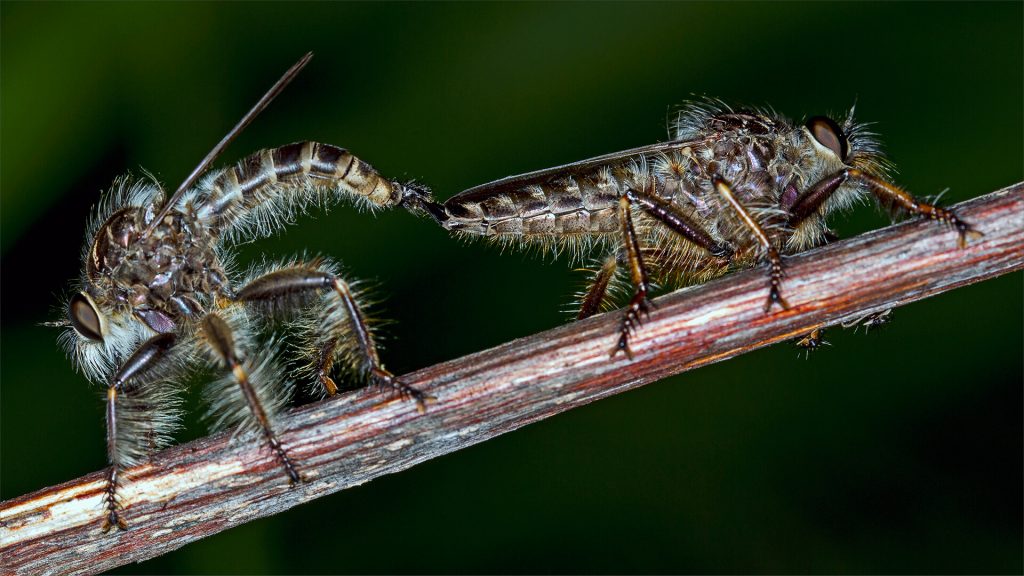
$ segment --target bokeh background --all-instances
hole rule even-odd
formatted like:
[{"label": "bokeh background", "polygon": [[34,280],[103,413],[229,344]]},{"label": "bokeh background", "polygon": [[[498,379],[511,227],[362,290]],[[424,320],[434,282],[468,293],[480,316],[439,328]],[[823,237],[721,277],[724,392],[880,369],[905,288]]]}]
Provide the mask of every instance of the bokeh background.
[{"label": "bokeh background", "polygon": [[[55,330],[40,326],[79,267],[80,244],[90,207],[116,175],[146,167],[173,188],[278,75],[308,49],[318,54],[303,74],[224,154],[223,164],[261,148],[309,138],[348,147],[388,176],[418,178],[444,196],[491,179],[665,139],[666,111],[696,93],[740,103],[769,104],[792,117],[843,111],[856,99],[860,118],[875,121],[908,189],[953,203],[1011,184],[1023,177],[1022,4],[740,4],[659,3],[541,4],[44,4],[3,2],[2,20],[2,173],[2,398],[0,497],[7,499],[105,466],[101,392],[75,373],[55,343]],[[791,345],[777,346],[651,385],[199,542],[119,573],[656,572],[1022,572],[1022,275],[1015,274],[897,309],[894,323],[868,335],[832,330],[829,347],[805,361]],[[378,280],[391,319],[385,363],[399,374],[558,325],[580,278],[565,264],[454,242],[428,222],[397,212],[371,217],[342,206],[242,250],[243,260],[306,250],[339,256],[353,276]],[[845,237],[887,224],[887,216],[867,206],[833,223]],[[181,441],[206,434],[193,418]],[[936,228],[936,242],[952,242],[951,234]]]}]

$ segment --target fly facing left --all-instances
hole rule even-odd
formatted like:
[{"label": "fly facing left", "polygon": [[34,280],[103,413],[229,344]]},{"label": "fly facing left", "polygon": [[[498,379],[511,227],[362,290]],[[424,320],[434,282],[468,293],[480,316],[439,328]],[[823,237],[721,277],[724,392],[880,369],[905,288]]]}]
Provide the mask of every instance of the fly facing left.
[{"label": "fly facing left", "polygon": [[107,478],[104,529],[127,527],[118,490],[121,470],[169,443],[180,418],[176,385],[193,365],[206,364],[223,376],[208,389],[214,428],[242,425],[260,433],[292,483],[302,480],[300,469],[279,437],[277,419],[291,391],[280,364],[281,348],[268,334],[274,320],[286,320],[301,342],[297,349],[323,396],[338,392],[332,376],[338,371],[397,391],[422,407],[430,397],[394,377],[381,363],[365,299],[357,283],[343,279],[338,264],[329,259],[300,257],[256,266],[243,276],[232,265],[231,244],[268,236],[309,208],[347,200],[372,210],[430,201],[425,189],[385,178],[345,149],[313,142],[301,142],[255,153],[231,167],[203,174],[214,158],[309,60],[309,54],[289,70],[169,198],[157,182],[119,179],[95,216],[85,246],[83,272],[74,295],[68,301],[63,341],[79,369],[92,381],[107,385],[107,442],[110,470]]}]

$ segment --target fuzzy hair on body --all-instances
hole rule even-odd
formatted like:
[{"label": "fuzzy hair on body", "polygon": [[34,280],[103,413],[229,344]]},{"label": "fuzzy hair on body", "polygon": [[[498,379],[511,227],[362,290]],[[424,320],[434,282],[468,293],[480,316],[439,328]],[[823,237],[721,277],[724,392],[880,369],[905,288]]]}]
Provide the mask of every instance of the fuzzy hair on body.
[{"label": "fuzzy hair on body", "polygon": [[459,238],[483,238],[502,247],[568,255],[573,263],[584,262],[592,274],[588,287],[579,293],[579,318],[615,307],[621,296],[633,293],[615,350],[630,353],[626,341],[647,308],[647,291],[655,284],[676,288],[702,283],[729,272],[768,263],[770,292],[766,311],[776,304],[787,307],[781,292],[783,257],[823,245],[832,235],[826,219],[872,196],[885,206],[925,217],[957,229],[961,244],[979,234],[949,211],[923,202],[889,182],[893,169],[867,125],[855,121],[853,108],[840,122],[819,115],[798,124],[768,109],[735,109],[717,100],[706,99],[683,105],[673,123],[668,141],[497,180],[465,190],[428,210],[437,222]]},{"label": "fuzzy hair on body", "polygon": [[[88,380],[108,387],[108,450],[111,468],[108,490],[108,515],[104,528],[125,525],[119,513],[123,505],[116,492],[119,468],[135,465],[171,442],[181,420],[180,383],[194,370],[201,369],[216,376],[203,390],[212,429],[234,428],[241,432],[260,432],[294,482],[302,478],[276,436],[276,420],[291,396],[292,385],[283,368],[282,359],[289,351],[306,367],[305,375],[313,377],[312,386],[321,397],[335,392],[333,371],[359,382],[375,381],[423,400],[383,368],[377,353],[366,293],[340,276],[340,265],[326,258],[299,257],[261,263],[240,274],[233,264],[232,245],[274,234],[305,211],[347,200],[368,210],[396,207],[408,195],[424,195],[423,190],[383,178],[370,166],[343,149],[325,144],[302,142],[252,154],[234,166],[211,172],[185,193],[170,199],[155,179],[119,178],[99,203],[87,231],[81,275],[63,306],[67,317],[55,324],[64,328],[59,340],[76,366]],[[278,332],[294,334],[301,345],[285,347]]]}]

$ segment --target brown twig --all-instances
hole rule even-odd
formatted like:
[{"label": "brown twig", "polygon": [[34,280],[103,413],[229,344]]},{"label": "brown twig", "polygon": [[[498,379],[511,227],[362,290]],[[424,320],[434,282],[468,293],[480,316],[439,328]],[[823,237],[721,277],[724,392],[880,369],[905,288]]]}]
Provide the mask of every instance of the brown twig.
[{"label": "brown twig", "polygon": [[764,270],[752,270],[660,298],[655,311],[633,339],[634,359],[609,358],[620,316],[613,313],[581,321],[409,374],[404,380],[438,398],[423,416],[417,413],[415,404],[372,391],[360,391],[293,411],[285,419],[281,438],[309,481],[291,488],[272,453],[259,441],[220,434],[166,450],[147,463],[128,470],[121,490],[130,531],[102,534],[103,472],[98,472],[0,504],[0,560],[5,574],[92,573],[157,556],[203,537],[471,445],[572,408],[672,375],[806,333],[809,329],[895,306],[1024,268],[1024,182],[958,206],[957,213],[986,236],[959,250],[954,232],[927,221],[907,222],[787,259],[785,290],[791,309],[766,315],[762,309],[766,286]]}]

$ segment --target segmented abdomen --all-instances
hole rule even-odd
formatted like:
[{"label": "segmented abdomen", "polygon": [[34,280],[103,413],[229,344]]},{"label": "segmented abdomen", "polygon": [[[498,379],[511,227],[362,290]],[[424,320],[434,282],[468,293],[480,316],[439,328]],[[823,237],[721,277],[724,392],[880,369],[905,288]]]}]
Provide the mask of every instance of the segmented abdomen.
[{"label": "segmented abdomen", "polygon": [[443,223],[447,229],[468,234],[488,236],[539,236],[612,233],[618,231],[617,204],[621,191],[619,180],[627,176],[621,171],[604,167],[598,170],[556,178],[528,180],[477,187],[452,197],[443,204],[449,218]]},{"label": "segmented abdomen", "polygon": [[346,196],[365,201],[375,207],[391,207],[401,199],[401,184],[381,177],[375,169],[344,149],[332,145],[312,142],[299,142],[274,149],[260,151],[221,171],[201,187],[195,202],[200,218],[214,220],[218,226],[229,226],[238,220],[244,220],[248,212],[260,208],[286,210],[299,207],[333,192],[336,200]]}]

